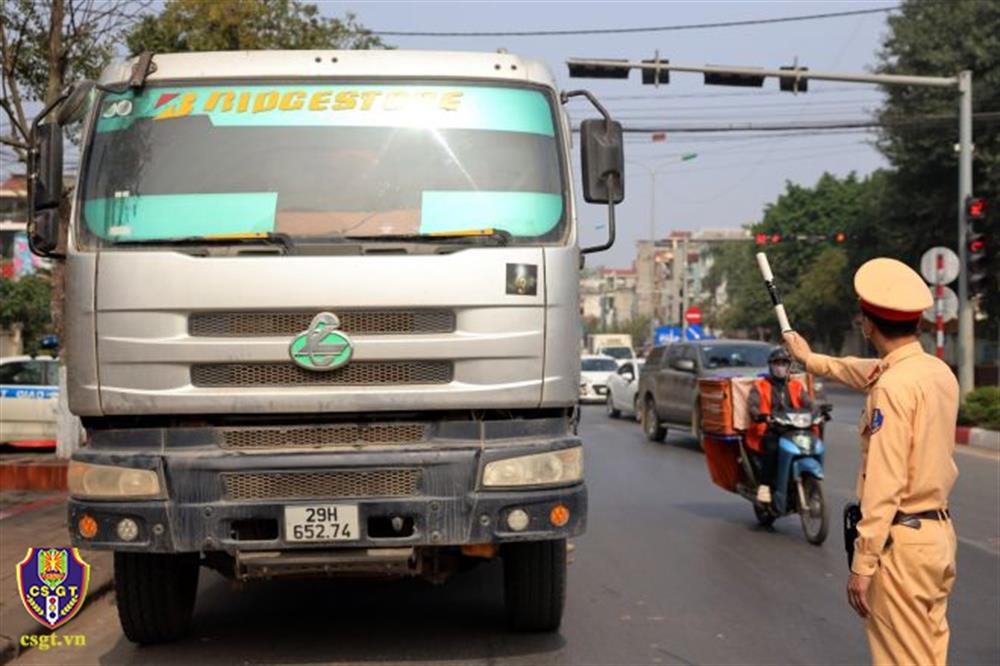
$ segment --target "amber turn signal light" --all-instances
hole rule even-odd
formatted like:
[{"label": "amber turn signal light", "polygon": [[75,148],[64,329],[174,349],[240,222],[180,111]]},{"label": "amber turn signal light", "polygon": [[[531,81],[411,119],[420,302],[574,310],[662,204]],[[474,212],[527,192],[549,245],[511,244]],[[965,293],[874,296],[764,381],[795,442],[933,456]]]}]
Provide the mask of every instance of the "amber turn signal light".
[{"label": "amber turn signal light", "polygon": [[550,520],[551,524],[557,527],[562,527],[568,523],[570,516],[570,510],[565,505],[559,504],[554,507],[550,512]]},{"label": "amber turn signal light", "polygon": [[85,514],[78,520],[78,531],[81,536],[86,539],[90,539],[97,535],[98,529],[97,521],[90,514]]}]

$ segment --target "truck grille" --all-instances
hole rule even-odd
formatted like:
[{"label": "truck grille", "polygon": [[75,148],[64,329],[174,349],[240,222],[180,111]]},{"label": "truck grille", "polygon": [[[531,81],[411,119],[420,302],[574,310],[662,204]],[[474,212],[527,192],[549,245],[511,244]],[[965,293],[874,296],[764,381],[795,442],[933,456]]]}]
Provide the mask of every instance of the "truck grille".
[{"label": "truck grille", "polygon": [[[293,312],[279,313],[257,312],[210,312],[193,314],[189,319],[189,334],[195,337],[280,337],[297,335],[308,328],[316,312]],[[455,313],[447,310],[350,310],[336,313],[340,321],[340,329],[349,334],[362,335],[406,335],[447,333],[455,331]]]},{"label": "truck grille", "polygon": [[329,372],[310,371],[290,363],[245,363],[223,364],[199,364],[191,366],[191,377],[193,385],[199,387],[251,387],[313,385],[330,386],[349,385],[353,386],[378,385],[447,384],[453,380],[453,364],[449,361],[358,361]]},{"label": "truck grille", "polygon": [[233,500],[308,499],[386,497],[401,497],[417,495],[420,471],[415,469],[396,469],[392,470],[311,472],[221,473],[226,499]]},{"label": "truck grille", "polygon": [[260,428],[226,428],[222,430],[221,448],[236,450],[311,448],[329,446],[370,445],[387,444],[410,444],[424,442],[427,437],[427,425],[418,423],[383,423],[363,424],[352,423],[321,426],[276,426]]}]

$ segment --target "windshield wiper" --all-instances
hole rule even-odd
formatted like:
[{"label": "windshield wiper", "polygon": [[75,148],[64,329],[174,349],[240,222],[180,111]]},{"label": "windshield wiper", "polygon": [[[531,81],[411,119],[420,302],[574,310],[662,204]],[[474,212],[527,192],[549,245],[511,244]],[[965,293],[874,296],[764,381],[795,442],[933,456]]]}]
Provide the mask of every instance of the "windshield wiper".
[{"label": "windshield wiper", "polygon": [[243,244],[250,245],[259,244],[281,246],[287,254],[291,251],[295,244],[291,237],[287,234],[278,232],[261,232],[255,233],[221,234],[202,236],[191,236],[172,238],[116,241],[116,244],[144,246],[187,246],[210,245],[238,245]]},{"label": "windshield wiper", "polygon": [[487,241],[500,246],[506,246],[512,241],[513,237],[511,233],[503,229],[488,228],[438,232],[407,234],[373,235],[360,236],[350,235],[341,238],[352,240],[380,242],[422,242],[431,243],[472,241]]}]

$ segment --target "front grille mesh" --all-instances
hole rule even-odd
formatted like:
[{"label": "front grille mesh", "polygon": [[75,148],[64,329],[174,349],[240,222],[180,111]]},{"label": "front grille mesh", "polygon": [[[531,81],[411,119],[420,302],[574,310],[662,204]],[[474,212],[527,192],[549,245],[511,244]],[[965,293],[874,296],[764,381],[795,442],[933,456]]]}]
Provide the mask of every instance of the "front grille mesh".
[{"label": "front grille mesh", "polygon": [[453,380],[453,364],[449,361],[357,361],[332,371],[320,372],[307,370],[291,363],[245,363],[223,364],[199,364],[191,366],[191,377],[193,385],[199,387],[253,387],[311,385],[331,386],[346,385],[354,386],[379,385],[448,384]]},{"label": "front grille mesh", "polygon": [[[294,336],[308,329],[316,312],[210,312],[193,314],[189,319],[189,334],[196,337],[274,337]],[[455,331],[455,313],[448,310],[350,310],[336,313],[340,323],[340,329],[348,334],[361,335],[406,335],[446,333]]]},{"label": "front grille mesh", "polygon": [[222,429],[222,448],[237,450],[314,448],[328,446],[373,445],[384,444],[412,444],[427,441],[427,425],[418,423],[376,423],[368,424],[346,423],[320,426],[278,426],[259,428],[247,427]]},{"label": "front grille mesh", "polygon": [[226,500],[317,499],[384,497],[401,497],[417,495],[421,471],[413,469],[395,469],[390,470],[306,472],[230,473],[221,474]]}]

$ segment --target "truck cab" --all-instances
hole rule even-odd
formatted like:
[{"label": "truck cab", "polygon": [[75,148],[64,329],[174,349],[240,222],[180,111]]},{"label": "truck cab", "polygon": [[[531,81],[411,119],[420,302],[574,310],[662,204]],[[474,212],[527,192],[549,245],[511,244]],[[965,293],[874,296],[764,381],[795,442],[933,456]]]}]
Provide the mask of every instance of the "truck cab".
[{"label": "truck cab", "polygon": [[[62,102],[54,123],[35,122],[31,238],[36,251],[66,262],[65,345],[70,409],[82,419],[87,438],[69,463],[69,529],[75,546],[113,550],[119,614],[126,637],[141,644],[173,640],[189,628],[200,566],[240,580],[289,576],[422,576],[439,582],[469,561],[502,558],[509,624],[516,629],[555,630],[561,620],[566,578],[566,540],[585,530],[587,501],[578,415],[578,271],[583,253],[610,247],[580,248],[570,166],[571,128],[561,95],[545,66],[509,54],[388,51],[298,51],[143,55],[111,65],[97,82],[82,84]],[[585,200],[608,205],[612,232],[614,204],[622,199],[622,129],[601,109],[605,119],[585,121],[581,130]],[[83,124],[79,182],[67,208],[59,192],[60,125]]]}]

